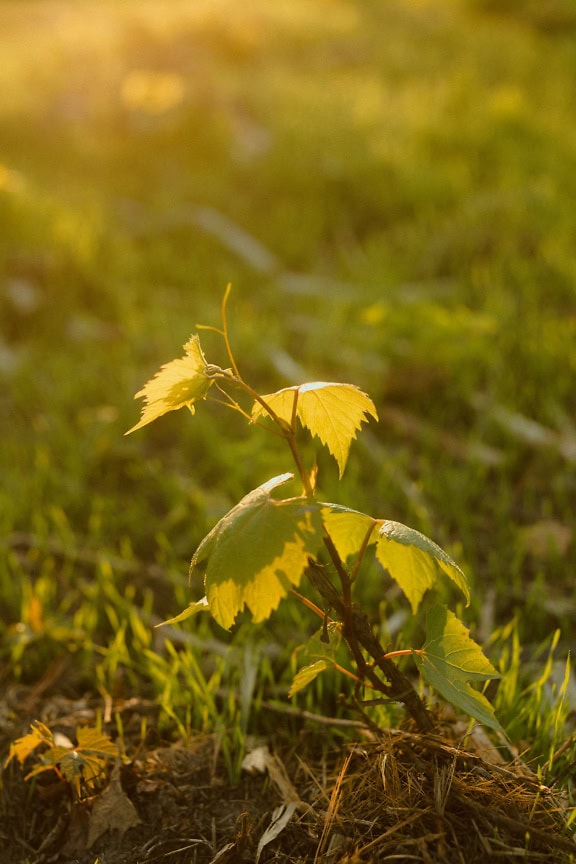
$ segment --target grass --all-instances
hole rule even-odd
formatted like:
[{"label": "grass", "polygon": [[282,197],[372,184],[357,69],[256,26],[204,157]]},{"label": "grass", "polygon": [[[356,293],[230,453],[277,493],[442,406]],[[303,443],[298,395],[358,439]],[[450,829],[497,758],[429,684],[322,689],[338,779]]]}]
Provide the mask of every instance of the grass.
[{"label": "grass", "polygon": [[[311,378],[356,382],[375,399],[383,421],[360,438],[338,495],[342,503],[412,524],[432,535],[463,564],[473,583],[474,601],[466,622],[485,639],[514,625],[515,653],[493,638],[493,656],[514,659],[500,703],[511,733],[545,763],[573,728],[560,689],[530,688],[531,658],[560,631],[554,656],[564,662],[575,624],[573,506],[576,494],[574,220],[574,21],[562,0],[516,8],[462,0],[362,4],[340,0],[229,3],[64,3],[0,3],[0,127],[3,144],[0,168],[0,339],[1,531],[10,548],[0,561],[0,643],[4,683],[39,681],[49,664],[74,657],[72,691],[88,686],[114,698],[132,693],[153,698],[180,729],[212,727],[250,729],[249,695],[288,682],[290,635],[303,627],[295,612],[284,610],[258,638],[266,650],[246,647],[201,623],[184,630],[195,642],[158,641],[151,626],[188,604],[187,562],[204,533],[245,492],[277,471],[276,457],[232,417],[226,432],[205,413],[173,416],[127,439],[122,435],[138,418],[132,395],[161,363],[175,356],[197,323],[216,323],[224,286],[231,281],[234,351],[262,391]],[[262,650],[263,670],[237,709],[228,695],[248,680],[232,656],[253,668]],[[331,500],[337,478],[320,453],[322,495]],[[376,580],[365,588],[367,602],[396,602]],[[321,684],[314,707],[334,711],[336,695]],[[220,661],[201,646],[218,639]],[[574,744],[563,753],[564,766],[574,759]]]}]

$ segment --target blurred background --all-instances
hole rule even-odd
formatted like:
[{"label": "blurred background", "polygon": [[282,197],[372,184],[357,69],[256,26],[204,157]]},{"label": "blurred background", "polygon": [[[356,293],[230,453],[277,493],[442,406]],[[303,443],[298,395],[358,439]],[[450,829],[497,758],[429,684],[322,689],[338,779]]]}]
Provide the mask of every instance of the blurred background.
[{"label": "blurred background", "polygon": [[[463,617],[481,642],[513,631],[527,648],[546,641],[560,627],[560,651],[574,645],[576,621],[574,512],[576,501],[576,8],[570,0],[273,0],[175,0],[171,2],[16,0],[0,3],[0,525],[5,549],[0,566],[0,641],[4,681],[35,682],[64,657],[77,657],[65,675],[69,694],[96,681],[101,693],[122,692],[124,676],[153,677],[154,622],[177,613],[202,587],[187,585],[188,560],[205,533],[244,493],[291,465],[275,443],[212,405],[171,415],[125,439],[140,412],[132,396],[162,364],[178,356],[197,323],[218,325],[221,297],[231,282],[230,332],[242,374],[262,393],[311,379],[354,382],[373,397],[381,417],[355,443],[342,485],[329,458],[319,451],[320,485],[324,498],[409,524],[432,536],[457,559],[472,581],[474,601]],[[209,332],[201,337],[208,361],[228,365],[219,340]],[[362,589],[376,614],[387,597],[376,580]],[[312,630],[315,624],[279,615],[272,627]]]}]

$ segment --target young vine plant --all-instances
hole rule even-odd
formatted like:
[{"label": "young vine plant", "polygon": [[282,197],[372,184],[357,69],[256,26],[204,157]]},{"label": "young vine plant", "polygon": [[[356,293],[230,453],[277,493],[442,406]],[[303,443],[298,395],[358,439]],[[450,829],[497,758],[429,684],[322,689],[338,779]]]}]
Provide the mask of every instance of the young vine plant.
[{"label": "young vine plant", "polygon": [[[424,681],[447,702],[494,730],[502,731],[491,705],[477,684],[500,677],[458,616],[443,603],[432,602],[426,610],[424,644],[407,650],[385,651],[356,595],[368,549],[372,548],[386,578],[395,580],[416,616],[426,593],[447,577],[469,603],[470,593],[467,577],[449,555],[427,536],[405,525],[317,499],[315,466],[307,467],[297,436],[299,425],[321,441],[336,461],[341,479],[352,443],[363,423],[378,417],[374,403],[366,393],[350,383],[315,382],[287,387],[263,396],[243,379],[232,351],[227,316],[230,285],[221,303],[222,328],[198,325],[197,329],[216,332],[223,341],[230,365],[229,369],[207,362],[197,333],[184,346],[185,356],[165,364],[134,397],[145,399],[140,420],[126,434],[132,433],[169,412],[186,406],[193,415],[201,400],[214,400],[284,440],[294,463],[293,473],[282,473],[252,490],[215,525],[194,553],[190,567],[190,578],[203,577],[206,595],[169,621],[176,624],[199,612],[208,612],[222,628],[231,629],[240,613],[247,607],[255,623],[265,621],[288,594],[317,614],[322,624],[305,648],[306,665],[297,672],[289,692],[292,696],[325,670],[336,669],[355,680],[357,695],[367,688],[379,694],[379,698],[401,703],[422,732],[433,729],[433,718],[412,680],[400,667],[399,658],[410,656]],[[353,671],[345,669],[336,661],[336,651],[343,640],[352,659]],[[296,497],[280,497],[283,487],[296,476],[303,490]],[[314,591],[315,601],[303,593],[302,583]]]}]

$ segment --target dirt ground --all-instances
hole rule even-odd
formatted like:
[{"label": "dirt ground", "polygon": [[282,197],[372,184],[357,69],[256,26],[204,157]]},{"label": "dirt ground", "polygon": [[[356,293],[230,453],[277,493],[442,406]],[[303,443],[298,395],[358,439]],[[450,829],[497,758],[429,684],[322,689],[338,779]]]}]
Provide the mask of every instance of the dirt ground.
[{"label": "dirt ground", "polygon": [[[385,730],[378,736],[358,728],[357,742],[349,742],[333,752],[326,752],[326,718],[279,718],[276,740],[254,742],[237,783],[230,784],[217,736],[199,736],[184,742],[154,740],[154,706],[138,699],[115,707],[122,719],[124,758],[110,761],[96,792],[81,789],[80,796],[53,770],[42,773],[33,781],[23,779],[38,756],[29,756],[22,767],[16,758],[5,765],[11,742],[29,729],[30,709],[52,730],[73,738],[78,726],[95,724],[100,707],[96,700],[35,699],[33,691],[20,687],[8,691],[1,703],[0,728],[3,765],[0,823],[1,864],[230,864],[246,862],[289,864],[374,864],[388,861],[459,864],[482,862],[576,862],[576,843],[566,828],[563,798],[544,786],[520,761],[506,762],[479,729],[462,745],[463,724],[443,722],[436,735],[423,736],[410,729]],[[143,744],[139,733],[145,716],[148,733]],[[110,737],[117,735],[118,723],[110,723]]]}]

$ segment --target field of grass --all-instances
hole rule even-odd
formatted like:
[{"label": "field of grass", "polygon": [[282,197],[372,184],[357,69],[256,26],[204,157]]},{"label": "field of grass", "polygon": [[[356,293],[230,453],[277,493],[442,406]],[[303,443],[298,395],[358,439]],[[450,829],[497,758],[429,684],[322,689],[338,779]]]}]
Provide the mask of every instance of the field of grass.
[{"label": "field of grass", "polygon": [[[251,728],[250,705],[289,686],[290,648],[313,623],[285,610],[250,638],[242,627],[236,640],[203,622],[186,625],[168,641],[153,624],[180,611],[202,588],[186,584],[189,558],[206,532],[245,492],[282,470],[278,451],[236,418],[209,406],[193,417],[182,411],[126,438],[140,411],[132,396],[161,364],[177,356],[197,323],[218,324],[220,300],[229,281],[232,338],[243,373],[261,392],[308,380],[350,381],[372,395],[381,417],[355,443],[342,485],[330,460],[318,452],[323,497],[422,529],[450,552],[471,578],[474,603],[461,615],[505,675],[495,699],[502,723],[519,747],[544,763],[574,732],[569,704],[558,703],[568,651],[576,649],[576,384],[576,17],[570,2],[493,3],[488,0],[332,0],[105,2],[5,1],[0,4],[0,516],[0,649],[2,686],[54,687],[70,698],[89,690],[111,699],[146,697],[161,705],[162,729]],[[330,714],[340,684],[318,686],[308,706]],[[376,613],[383,598],[382,585],[365,585],[363,599]],[[227,365],[217,340],[202,336],[211,360]],[[576,749],[572,742],[557,763],[564,783]],[[574,674],[563,681],[576,709]],[[550,669],[543,665],[558,629]],[[237,758],[228,742],[231,772]]]}]

